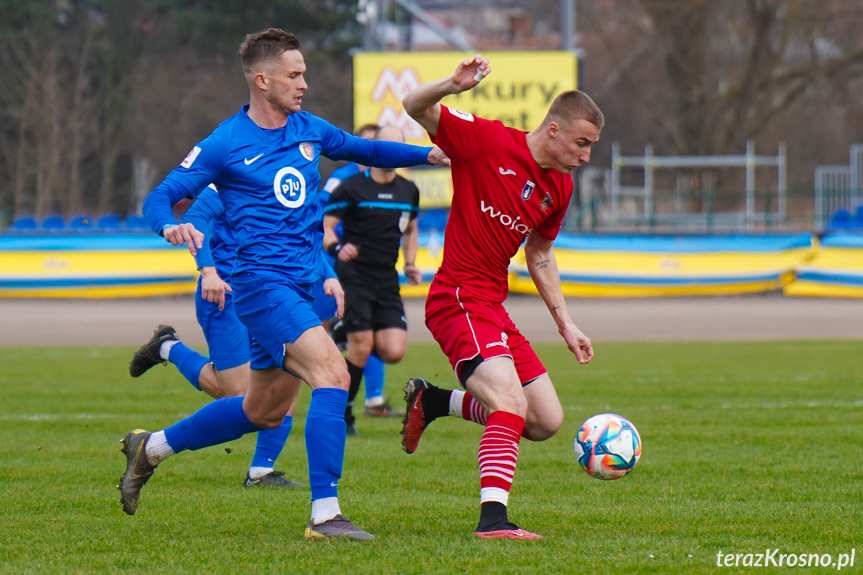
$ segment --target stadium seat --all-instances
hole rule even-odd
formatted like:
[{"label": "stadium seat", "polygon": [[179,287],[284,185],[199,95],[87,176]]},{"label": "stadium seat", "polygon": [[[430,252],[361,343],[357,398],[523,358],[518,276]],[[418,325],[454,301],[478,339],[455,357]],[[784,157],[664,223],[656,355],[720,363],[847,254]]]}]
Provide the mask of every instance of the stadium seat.
[{"label": "stadium seat", "polygon": [[863,230],[863,204],[859,204],[856,209],[854,219],[852,224],[855,229],[859,230]]},{"label": "stadium seat", "polygon": [[73,231],[89,231],[93,229],[93,220],[87,215],[76,215],[69,219],[68,224],[68,228]]},{"label": "stadium seat", "polygon": [[844,210],[838,210],[832,215],[828,224],[828,229],[835,230],[848,230],[852,225],[853,218],[849,211],[842,209]]},{"label": "stadium seat", "polygon": [[14,233],[31,232],[36,231],[38,226],[36,220],[33,216],[18,216],[9,227],[9,231]]},{"label": "stadium seat", "polygon": [[842,230],[850,228],[853,221],[853,217],[849,211],[844,209],[840,209],[833,213],[828,223],[828,229]]},{"label": "stadium seat", "polygon": [[104,214],[99,217],[96,223],[96,228],[101,231],[115,231],[119,229],[120,225],[120,220],[119,216],[112,214]]},{"label": "stadium seat", "polygon": [[40,226],[41,229],[47,231],[55,232],[63,230],[65,226],[65,222],[62,216],[58,215],[49,215],[44,218],[41,223]]},{"label": "stadium seat", "polygon": [[150,230],[149,226],[144,216],[138,215],[128,215],[122,226],[125,230],[137,232],[145,231],[149,232]]}]

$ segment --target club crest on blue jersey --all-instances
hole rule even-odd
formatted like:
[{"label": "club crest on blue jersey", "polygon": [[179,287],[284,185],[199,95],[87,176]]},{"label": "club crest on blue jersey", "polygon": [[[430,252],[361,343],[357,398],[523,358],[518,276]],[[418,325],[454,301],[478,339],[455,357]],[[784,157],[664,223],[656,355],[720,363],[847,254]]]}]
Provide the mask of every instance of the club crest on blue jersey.
[{"label": "club crest on blue jersey", "polygon": [[311,162],[315,157],[314,152],[314,148],[310,142],[304,142],[299,145],[299,149],[304,158]]},{"label": "club crest on blue jersey", "polygon": [[530,197],[535,187],[535,183],[529,180],[527,180],[521,192],[521,198],[524,200],[528,200]]},{"label": "club crest on blue jersey", "polygon": [[546,194],[543,200],[541,201],[540,206],[541,211],[545,212],[549,207],[552,203],[552,198],[549,193],[546,193]]}]

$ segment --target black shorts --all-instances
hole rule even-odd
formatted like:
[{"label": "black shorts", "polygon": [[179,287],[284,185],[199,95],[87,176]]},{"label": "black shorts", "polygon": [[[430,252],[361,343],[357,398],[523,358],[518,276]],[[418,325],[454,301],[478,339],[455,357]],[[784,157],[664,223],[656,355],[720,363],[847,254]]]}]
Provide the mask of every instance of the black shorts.
[{"label": "black shorts", "polygon": [[399,291],[399,276],[395,269],[356,265],[351,262],[337,262],[336,271],[345,293],[345,310],[343,322],[347,333],[372,330],[376,331],[389,328],[407,329],[403,303]]}]

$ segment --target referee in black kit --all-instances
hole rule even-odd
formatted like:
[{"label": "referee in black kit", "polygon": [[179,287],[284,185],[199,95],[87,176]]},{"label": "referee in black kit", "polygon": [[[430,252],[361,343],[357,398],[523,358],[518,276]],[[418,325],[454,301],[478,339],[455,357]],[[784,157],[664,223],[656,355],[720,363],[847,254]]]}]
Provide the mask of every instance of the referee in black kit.
[{"label": "referee in black kit", "polygon": [[[404,253],[404,271],[411,285],[420,284],[422,277],[415,263],[418,244],[417,217],[419,206],[419,191],[415,184],[397,174],[395,170],[371,167],[352,177],[343,180],[331,195],[324,211],[324,248],[337,258],[336,271],[345,293],[345,309],[343,321],[347,335],[346,361],[351,380],[345,416],[348,435],[356,435],[355,419],[352,412],[352,403],[358,393],[364,368],[369,356],[373,351],[386,363],[397,363],[404,357],[407,346],[407,325],[399,289],[399,278],[396,266],[400,244]],[[391,126],[382,126],[373,139],[404,143],[404,137],[399,129]],[[342,222],[341,240],[336,233],[336,226]],[[404,415],[388,408],[393,416]]]}]

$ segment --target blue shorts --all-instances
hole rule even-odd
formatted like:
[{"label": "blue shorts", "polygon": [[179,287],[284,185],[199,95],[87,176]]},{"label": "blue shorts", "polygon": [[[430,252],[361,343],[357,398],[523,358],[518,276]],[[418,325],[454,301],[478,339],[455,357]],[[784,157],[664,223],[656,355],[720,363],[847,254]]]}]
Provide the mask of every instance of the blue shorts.
[{"label": "blue shorts", "polygon": [[335,298],[326,294],[323,286],[324,278],[313,284],[312,289],[313,300],[312,305],[313,310],[321,322],[328,321],[335,317],[337,310],[337,304]]},{"label": "blue shorts", "polygon": [[249,272],[233,275],[231,279],[236,315],[248,329],[251,336],[251,369],[283,368],[284,360],[284,343],[294,343],[305,331],[315,326],[320,326],[321,322],[312,309],[312,284],[294,284],[284,277],[276,274],[262,274]]},{"label": "blue shorts", "polygon": [[250,361],[250,347],[248,331],[237,316],[234,309],[232,296],[227,293],[224,308],[220,313],[218,305],[201,298],[201,283],[200,278],[197,285],[195,304],[197,321],[201,327],[208,346],[210,359],[216,370],[221,371],[242,365]]}]

